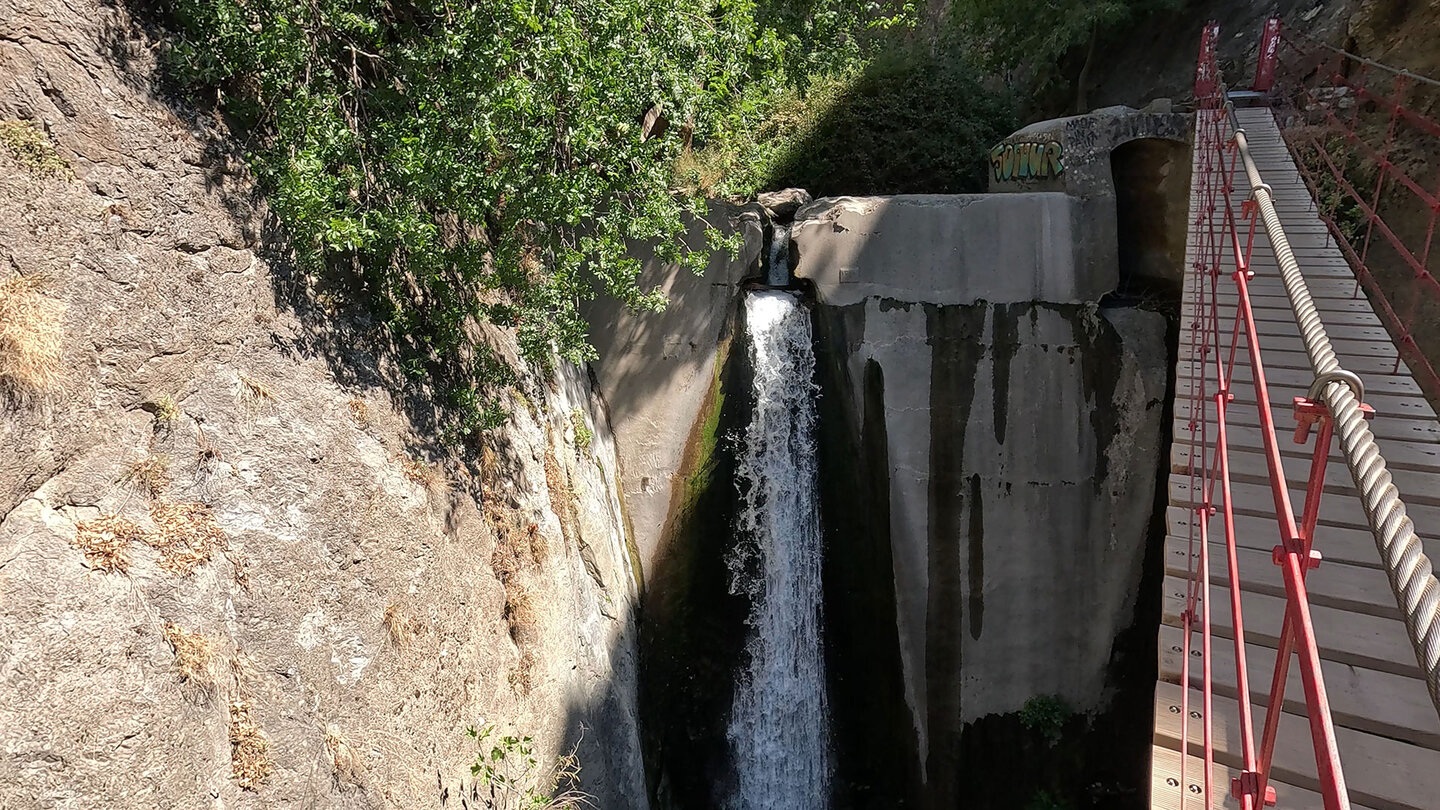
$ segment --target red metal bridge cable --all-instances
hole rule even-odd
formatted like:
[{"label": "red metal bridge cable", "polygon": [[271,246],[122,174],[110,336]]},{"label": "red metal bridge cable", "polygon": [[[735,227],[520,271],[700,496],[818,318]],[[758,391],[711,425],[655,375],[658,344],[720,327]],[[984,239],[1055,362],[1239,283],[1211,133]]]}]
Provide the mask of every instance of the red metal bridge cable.
[{"label": "red metal bridge cable", "polygon": [[[1435,192],[1429,192],[1405,170],[1403,155],[1440,148],[1440,125],[1420,112],[1428,105],[1405,100],[1419,91],[1440,92],[1440,81],[1385,65],[1304,37],[1286,36],[1280,38],[1287,77],[1275,99],[1287,104],[1280,118],[1286,142],[1307,185],[1317,199],[1329,198],[1329,205],[1321,207],[1320,217],[1346,257],[1399,348],[1395,371],[1403,358],[1428,397],[1440,401],[1440,374],[1418,345],[1413,330],[1422,301],[1440,308],[1440,281],[1430,269],[1432,244],[1440,215],[1440,171]],[[1333,136],[1343,137],[1345,148],[1355,148],[1378,167],[1376,189],[1392,178],[1410,194],[1407,198],[1397,187],[1388,195],[1361,194],[1346,175],[1352,171],[1348,160],[1338,160],[1333,153]],[[1376,281],[1368,266],[1373,236],[1376,232],[1411,272],[1409,296],[1399,296]],[[1409,244],[1383,219],[1382,203],[1405,221],[1423,222],[1424,235],[1418,246]],[[1386,146],[1377,148],[1358,132],[1362,111],[1386,116]],[[1364,214],[1365,232],[1360,244],[1341,226],[1337,208],[1347,200]],[[1401,126],[1407,130],[1407,144],[1400,160],[1392,159],[1389,146]],[[1391,91],[1374,89],[1371,76],[1389,76]],[[1348,105],[1350,110],[1342,121],[1335,108]],[[1307,152],[1320,157],[1318,168],[1306,157]]]}]

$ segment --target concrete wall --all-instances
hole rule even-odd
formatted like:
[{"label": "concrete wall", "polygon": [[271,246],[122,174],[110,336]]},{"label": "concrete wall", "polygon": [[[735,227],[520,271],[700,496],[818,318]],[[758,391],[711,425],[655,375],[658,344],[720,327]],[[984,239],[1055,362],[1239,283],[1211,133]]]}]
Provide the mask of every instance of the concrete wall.
[{"label": "concrete wall", "polygon": [[[741,232],[745,244],[738,259],[715,253],[701,277],[681,267],[648,259],[640,283],[647,288],[659,286],[669,301],[663,312],[632,312],[611,299],[593,302],[585,313],[591,326],[590,337],[600,356],[591,367],[607,407],[620,461],[620,483],[643,571],[649,571],[658,559],[675,489],[692,435],[715,383],[717,350],[732,320],[741,279],[756,272],[763,239],[758,206],[744,209],[713,202],[706,222],[727,233]],[[687,240],[693,249],[705,249],[704,229],[697,222]],[[650,253],[637,246],[637,254]]]},{"label": "concrete wall", "polygon": [[[1071,197],[1088,244],[1089,257],[1098,266],[1118,268],[1120,253],[1116,189],[1111,157],[1116,148],[1137,140],[1150,139],[1189,144],[1190,115],[1170,112],[1167,103],[1158,103],[1143,111],[1121,106],[1100,109],[1088,114],[1041,121],[1022,128],[997,144],[990,153],[990,192],[1030,195],[1040,192],[1061,192]],[[1174,170],[1185,180],[1177,185],[1188,189],[1188,154],[1175,161]],[[1022,157],[1039,153],[1042,158],[1026,163]],[[1187,198],[1180,198],[1182,209]]]},{"label": "concrete wall", "polygon": [[1092,258],[1092,236],[1077,199],[1058,192],[1004,195],[921,195],[880,198],[826,198],[800,209],[791,235],[803,269],[796,277],[808,279],[826,290],[825,304],[846,305],[872,297],[920,300],[938,304],[970,303],[982,299],[994,302],[1045,301],[1072,303],[1095,300],[1116,286],[1114,262],[1098,263]]},{"label": "concrete wall", "polygon": [[988,714],[1018,711],[1036,695],[1056,695],[1081,712],[1104,707],[1113,639],[1130,623],[1144,555],[1158,464],[1167,367],[1165,318],[1149,311],[1100,309],[1096,303],[1114,284],[1113,267],[1100,267],[1065,248],[1075,234],[1073,197],[1044,193],[977,197],[820,200],[801,212],[792,236],[800,256],[795,275],[814,284],[822,361],[844,370],[822,397],[842,397],[855,423],[885,436],[883,457],[859,460],[888,472],[887,515],[904,698],[913,725],[927,806],[953,806],[956,792],[960,734],[965,724]]}]

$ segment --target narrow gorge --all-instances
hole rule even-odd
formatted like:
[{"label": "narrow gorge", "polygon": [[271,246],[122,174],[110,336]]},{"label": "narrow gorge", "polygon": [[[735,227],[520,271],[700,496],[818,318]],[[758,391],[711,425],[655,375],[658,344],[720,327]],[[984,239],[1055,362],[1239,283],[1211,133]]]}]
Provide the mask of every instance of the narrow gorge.
[{"label": "narrow gorge", "polygon": [[[698,275],[633,239],[643,289],[665,295],[662,311],[605,298],[583,304],[594,361],[526,363],[518,313],[500,325],[461,320],[469,338],[521,373],[497,386],[498,422],[455,437],[426,375],[405,362],[393,330],[299,268],[220,117],[182,119],[144,79],[157,66],[151,33],[117,8],[1,2],[0,119],[31,122],[66,167],[48,175],[0,150],[4,281],[42,277],[62,331],[66,378],[47,396],[6,397],[0,438],[0,807],[501,807],[491,762],[531,762],[535,796],[568,784],[602,810],[845,810],[901,808],[1142,808],[1145,803],[1164,521],[1163,494],[1188,181],[1190,117],[1168,107],[1110,109],[1029,125],[973,159],[987,168],[989,193],[816,198],[792,188],[744,204],[713,200],[686,240],[710,259]],[[452,222],[443,240],[485,239]],[[735,252],[714,248],[708,230],[734,238]]]},{"label": "narrow gorge", "polygon": [[[1030,798],[1087,806],[1140,807],[1146,770],[1154,643],[1146,629],[1158,610],[1161,471],[1171,418],[1167,410],[1188,182],[1184,115],[1119,109],[1030,127],[1011,139],[1055,143],[1067,158],[1063,174],[1006,180],[998,162],[990,195],[816,199],[781,221],[762,205],[716,212],[713,217],[745,236],[748,250],[735,260],[719,254],[699,279],[656,264],[651,272],[679,305],[653,317],[602,309],[594,313],[598,387],[606,398],[624,473],[622,480],[648,579],[641,619],[641,712],[652,793],[664,807],[789,807],[816,789],[736,804],[730,798],[758,772],[783,785],[833,767],[826,807],[1006,806],[1014,782],[1030,785]],[[794,439],[813,419],[823,599],[811,611],[795,600],[797,550],[809,524],[796,524],[795,489],[766,487],[765,529],[756,532],[753,458],[787,446],[797,488],[813,445]],[[754,673],[773,664],[776,649],[814,636],[823,647],[824,679],[766,714],[786,735],[757,765],[754,747],[726,746],[740,723],[755,746],[770,733],[741,708],[770,696]],[[762,303],[808,314],[815,372],[787,364],[782,395],[756,322]],[[781,603],[803,610],[780,636],[766,637]],[[787,687],[811,676],[807,657],[789,662]],[[829,705],[825,727],[802,718],[809,700]],[[737,551],[751,568],[744,589],[731,586]],[[825,757],[811,754],[816,736],[827,740]]]}]

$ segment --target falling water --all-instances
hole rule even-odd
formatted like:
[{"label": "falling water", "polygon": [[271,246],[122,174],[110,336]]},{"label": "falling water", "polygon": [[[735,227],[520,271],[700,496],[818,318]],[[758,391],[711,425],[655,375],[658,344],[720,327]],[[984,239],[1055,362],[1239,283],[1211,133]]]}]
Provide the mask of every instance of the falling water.
[{"label": "falling water", "polygon": [[821,609],[821,548],[817,507],[815,365],[808,313],[792,293],[775,291],[751,293],[744,301],[754,379],[755,410],[739,453],[736,476],[741,495],[740,540],[729,561],[734,591],[746,594],[752,604],[747,642],[748,668],[736,686],[728,732],[737,779],[727,810],[825,810],[830,772],[827,715],[820,635]]},{"label": "falling water", "polygon": [[772,230],[767,279],[767,283],[771,286],[785,286],[790,283],[789,260],[790,230],[788,226],[778,224],[773,226]]}]

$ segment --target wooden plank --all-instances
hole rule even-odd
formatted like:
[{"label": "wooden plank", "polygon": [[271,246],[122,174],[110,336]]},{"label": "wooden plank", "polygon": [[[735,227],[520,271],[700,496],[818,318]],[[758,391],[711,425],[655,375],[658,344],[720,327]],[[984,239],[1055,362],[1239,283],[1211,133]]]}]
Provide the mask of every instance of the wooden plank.
[{"label": "wooden plank", "polygon": [[[1426,441],[1428,436],[1440,442],[1440,423],[1425,397],[1414,394],[1397,394],[1383,393],[1366,388],[1365,403],[1375,409],[1377,415],[1370,422],[1402,419],[1419,420],[1425,424],[1405,430],[1396,437],[1409,439],[1411,431],[1415,433],[1417,440]],[[1205,396],[1208,410],[1214,412],[1213,399],[1218,388],[1212,380],[1193,387],[1188,378],[1177,375],[1176,395],[1177,415],[1183,410],[1185,418],[1189,418],[1193,391],[1197,386]],[[1272,410],[1289,418],[1295,398],[1307,396],[1308,387],[1282,384],[1268,384],[1267,391]],[[1257,402],[1253,380],[1237,380],[1231,382],[1230,393],[1233,397],[1229,411],[1255,411]]]},{"label": "wooden plank", "polygon": [[[1369,375],[1390,375],[1395,367],[1395,357],[1388,358],[1357,356],[1348,356],[1343,363],[1347,369],[1365,378]],[[1286,368],[1306,370],[1311,369],[1308,357],[1303,351],[1270,350],[1266,352],[1262,358],[1265,368]],[[1177,361],[1177,372],[1182,375],[1187,374],[1191,355],[1186,346],[1182,343]],[[1399,366],[1401,373],[1409,373],[1402,362]]]},{"label": "wooden plank", "polygon": [[[1317,531],[1316,546],[1325,558],[1350,565],[1382,569],[1382,564],[1372,535],[1366,530],[1322,526]],[[1279,542],[1278,524],[1273,517],[1238,515],[1235,518],[1237,546],[1266,552]],[[1167,507],[1167,530],[1170,536],[1189,540],[1192,512],[1184,507]],[[1421,540],[1427,544],[1427,555],[1430,548],[1440,549],[1440,544],[1433,540]]]},{"label": "wooden plank", "polygon": [[[1436,442],[1389,440],[1382,438],[1378,441],[1381,453],[1385,455],[1385,466],[1405,470],[1430,471],[1440,469],[1440,446]],[[1264,453],[1263,436],[1258,425],[1243,425],[1226,418],[1230,447],[1240,453]],[[1291,417],[1277,413],[1276,418],[1280,423],[1280,430],[1275,432],[1280,441],[1280,455],[1301,455],[1306,458],[1311,457],[1308,445],[1296,444],[1291,433],[1293,422],[1285,424]],[[1176,444],[1188,447],[1191,436],[1188,419],[1175,419],[1171,426]],[[1214,442],[1215,432],[1215,414],[1206,414],[1204,423],[1194,429],[1198,436],[1202,430]],[[1332,453],[1331,458],[1345,458]]]},{"label": "wooden plank", "polygon": [[[1418,385],[1408,374],[1378,374],[1371,373],[1362,375],[1367,393],[1371,392],[1392,395],[1423,395]],[[1266,378],[1268,383],[1307,390],[1314,378],[1314,372],[1309,369],[1292,369],[1284,367],[1273,367],[1266,366]],[[1253,377],[1249,364],[1237,364],[1233,370],[1233,380],[1238,388],[1240,383],[1250,385]],[[1181,381],[1189,382],[1189,370],[1187,366],[1176,378]]]},{"label": "wooden plank", "polygon": [[[1321,669],[1334,721],[1338,725],[1407,742],[1433,751],[1440,748],[1440,724],[1423,681],[1367,668],[1355,667],[1322,659]],[[1275,648],[1249,643],[1245,646],[1252,702],[1259,707],[1269,706],[1269,693],[1276,655]],[[1184,631],[1180,628],[1161,624],[1159,638],[1159,680],[1175,684],[1181,684]],[[1212,685],[1217,694],[1238,699],[1234,644],[1229,639],[1212,643],[1211,655]],[[1304,694],[1298,663],[1293,657],[1287,673],[1284,710],[1296,714],[1305,714]],[[1202,633],[1192,630],[1190,685],[1198,689],[1203,685]]]},{"label": "wooden plank", "polygon": [[[1380,324],[1368,324],[1326,323],[1321,317],[1327,336],[1335,343],[1352,340],[1393,342],[1389,332]],[[1257,317],[1256,332],[1260,335],[1278,335],[1300,337],[1301,332],[1294,319],[1261,319]],[[1218,318],[1216,322],[1224,345],[1228,345],[1236,318],[1235,309],[1226,306],[1227,312],[1217,312]],[[1188,334],[1197,321],[1189,312],[1181,316],[1181,334]],[[1198,323],[1202,329],[1211,328],[1209,313],[1202,315]]]},{"label": "wooden plank", "polygon": [[[1274,511],[1273,497],[1269,486],[1236,481],[1232,480],[1230,488],[1234,499],[1233,509],[1236,513],[1264,517],[1273,517]],[[1319,525],[1364,529],[1369,529],[1359,500],[1328,496],[1321,501]],[[1424,538],[1440,539],[1440,508],[1426,504],[1406,503],[1406,511],[1413,522],[1416,534]],[[1169,504],[1179,506],[1192,506],[1190,486],[1187,476],[1171,474]],[[1298,520],[1304,500],[1304,491],[1291,488],[1291,501]],[[1211,502],[1218,508],[1222,505],[1223,496],[1217,487]],[[1195,494],[1197,503],[1201,485],[1197,482]]]},{"label": "wooden plank", "polygon": [[[1385,340],[1358,340],[1332,341],[1332,349],[1341,359],[1342,367],[1350,357],[1385,360],[1389,361],[1391,369],[1397,356],[1397,349],[1391,341]],[[1262,363],[1269,352],[1280,351],[1305,354],[1305,346],[1300,337],[1265,333],[1260,333],[1259,338]],[[1183,360],[1191,357],[1191,347],[1187,342],[1181,344],[1179,355]],[[1242,342],[1240,346],[1240,356],[1244,357],[1248,346]],[[1227,350],[1229,341],[1226,334],[1225,343]]]},{"label": "wooden plank", "polygon": [[[1215,803],[1211,805],[1204,804],[1204,782],[1203,759],[1187,755],[1183,789],[1181,783],[1180,754],[1175,750],[1158,745],[1152,745],[1150,804],[1152,810],[1201,810],[1207,807],[1239,810],[1240,802],[1228,792],[1231,779],[1238,776],[1238,772],[1223,765],[1214,765],[1212,772]],[[1324,810],[1323,799],[1318,793],[1275,781],[1278,805],[1288,810]],[[1182,788],[1184,792],[1184,804],[1182,809],[1181,800]],[[1352,809],[1365,810],[1359,806],[1352,804]]]},{"label": "wooden plank", "polygon": [[[1369,429],[1381,442],[1382,448],[1390,442],[1406,442],[1420,444],[1440,444],[1440,422],[1432,420],[1404,418],[1381,412],[1368,422]],[[1227,425],[1259,427],[1258,409],[1254,404],[1237,401],[1227,409]],[[1287,399],[1272,403],[1272,413],[1278,425],[1293,426],[1293,419],[1290,415],[1291,402]],[[1183,424],[1189,422],[1191,408],[1188,400],[1176,400],[1173,411],[1176,421]],[[1213,405],[1195,416],[1204,418],[1209,424],[1214,425],[1214,409]]]},{"label": "wooden plank", "polygon": [[[1440,473],[1398,469],[1389,469],[1392,480],[1406,503],[1440,505]],[[1229,469],[1232,481],[1267,484],[1269,480],[1269,467],[1260,448],[1253,448],[1254,452],[1230,452],[1229,457]],[[1324,492],[1329,496],[1356,498],[1358,494],[1348,469],[1341,458],[1336,457],[1332,454],[1326,465]],[[1282,455],[1281,462],[1285,478],[1291,489],[1303,489],[1308,485],[1311,462],[1309,458]],[[1177,473],[1189,473],[1190,447],[1187,442],[1174,442],[1171,448],[1171,471]],[[1202,466],[1207,459],[1200,458]]]},{"label": "wooden plank", "polygon": [[[1336,278],[1307,279],[1307,286],[1313,296],[1322,296],[1352,298],[1356,289],[1354,279]],[[1283,281],[1276,275],[1258,275],[1247,284],[1250,291],[1268,291],[1262,294],[1285,295]],[[1194,274],[1187,274],[1187,280],[1183,291],[1188,294],[1192,292],[1196,279]],[[1217,285],[1221,292],[1229,291],[1233,295],[1233,283],[1229,287]]]},{"label": "wooden plank", "polygon": [[[1435,800],[1440,794],[1440,754],[1418,746],[1346,728],[1336,728],[1336,738],[1350,799],[1378,810],[1435,810]],[[1315,755],[1306,718],[1283,712],[1276,741],[1272,772],[1278,780],[1312,790],[1320,788],[1315,775]],[[1243,767],[1237,703],[1232,699],[1217,695],[1213,700],[1212,729],[1216,761],[1232,767]],[[1180,746],[1181,686],[1159,682],[1155,694],[1155,744],[1177,750]],[[1204,756],[1204,723],[1191,720],[1188,729],[1189,739],[1185,741],[1189,754]],[[1202,713],[1200,692],[1192,689],[1190,693],[1191,710]]]},{"label": "wooden plank", "polygon": [[[1315,299],[1314,303],[1323,321],[1328,325],[1330,317],[1342,314],[1373,318],[1376,323],[1380,322],[1370,305],[1363,295],[1352,297]],[[1276,320],[1282,318],[1293,321],[1294,315],[1288,297],[1282,292],[1278,295],[1252,295],[1252,307],[1257,314],[1257,318],[1264,320]],[[1222,315],[1228,314],[1233,320],[1236,305],[1234,301],[1219,302],[1218,308]],[[1190,314],[1193,302],[1188,299],[1183,301],[1185,314]],[[1265,317],[1259,318],[1262,312]]]},{"label": "wooden plank", "polygon": [[[1385,575],[1381,570],[1346,565],[1342,562],[1325,560],[1319,567],[1308,572],[1306,579],[1307,592],[1312,605],[1321,605],[1363,614],[1398,620],[1403,620]],[[1237,568],[1243,590],[1284,598],[1285,591],[1279,565],[1275,565],[1270,552],[1237,547]],[[1198,568],[1200,551],[1198,541],[1194,552],[1190,551],[1188,538],[1167,537],[1165,551],[1166,574],[1186,578],[1192,561]],[[1229,566],[1219,522],[1211,530],[1210,569],[1213,582],[1228,582]]]},{"label": "wooden plank", "polygon": [[[1365,388],[1365,400],[1379,412],[1393,415],[1418,414],[1433,421],[1436,417],[1414,379],[1402,374],[1368,374],[1360,376]],[[1292,397],[1306,395],[1314,379],[1313,371],[1303,369],[1299,370],[1280,367],[1272,369],[1267,366],[1265,376],[1272,403],[1289,405]],[[1249,361],[1241,363],[1238,358],[1231,372],[1231,390],[1238,398],[1253,393],[1253,373]],[[1177,374],[1177,382],[1185,383],[1186,389],[1179,398],[1188,399],[1191,393],[1191,376],[1187,365],[1183,374]],[[1380,404],[1390,401],[1400,410],[1391,411]],[[1201,391],[1216,389],[1213,380],[1207,380],[1208,385]],[[1412,404],[1416,399],[1425,402],[1423,410]],[[1210,364],[1213,376],[1214,362]]]},{"label": "wooden plank", "polygon": [[[1404,625],[1401,621],[1355,613],[1320,605],[1311,605],[1310,609],[1322,658],[1345,664],[1369,668],[1413,678],[1422,677]],[[1242,590],[1241,596],[1246,642],[1277,647],[1285,610],[1285,599]],[[1186,606],[1187,583],[1184,578],[1166,575],[1162,588],[1162,622],[1177,627],[1183,626],[1180,617]],[[1212,579],[1210,598],[1212,635],[1234,639],[1228,587],[1222,582]]]}]

